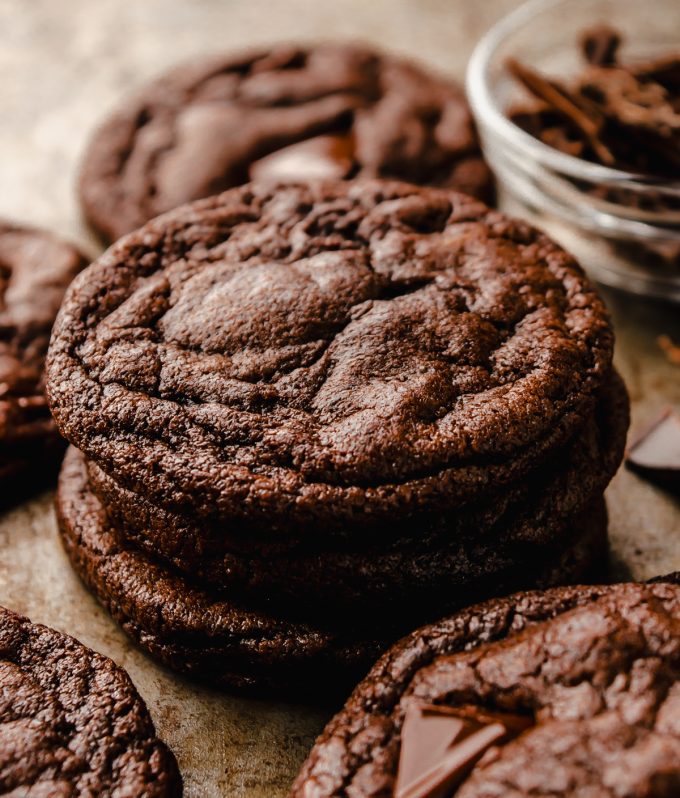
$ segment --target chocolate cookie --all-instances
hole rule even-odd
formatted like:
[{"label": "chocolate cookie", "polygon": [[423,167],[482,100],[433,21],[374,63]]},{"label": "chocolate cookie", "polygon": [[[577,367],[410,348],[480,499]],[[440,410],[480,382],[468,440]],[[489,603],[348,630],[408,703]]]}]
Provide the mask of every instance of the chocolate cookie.
[{"label": "chocolate cookie", "polygon": [[[353,613],[341,626],[328,612],[323,622],[317,612],[314,624],[282,611],[279,603],[263,600],[259,604],[213,594],[209,589],[163,565],[141,551],[120,542],[99,501],[89,488],[84,458],[76,449],[68,450],[59,483],[57,509],[61,534],[69,557],[82,579],[132,638],[172,668],[221,686],[295,689],[298,696],[315,691],[321,677],[327,682],[326,697],[335,696],[355,682],[378,653],[403,633],[411,618],[405,613],[372,611],[365,618]],[[549,551],[543,562],[515,563],[515,569],[533,567],[533,580],[548,585],[585,576],[603,550],[607,517],[601,500],[576,519],[569,535],[569,545],[562,551]],[[442,603],[428,609],[429,618],[442,614]],[[503,582],[498,579],[492,589],[503,590]],[[457,603],[463,602],[470,596],[458,594]]]},{"label": "chocolate cookie", "polygon": [[107,658],[88,649],[70,637],[31,621],[0,607],[0,679],[2,686],[0,705],[0,790],[3,795],[20,796],[128,796],[132,798],[165,798],[182,796],[182,784],[174,756],[157,737],[146,707],[127,674]]},{"label": "chocolate cookie", "polygon": [[595,411],[598,395],[611,378],[612,332],[605,308],[575,261],[542,234],[458,193],[381,181],[286,186],[248,185],[171,212],[118,242],[71,286],[56,324],[48,363],[50,405],[61,432],[116,481],[168,510],[268,529],[271,534],[307,529],[317,536],[425,513],[452,512],[524,478],[575,436]]},{"label": "chocolate cookie", "polygon": [[89,464],[90,485],[104,506],[121,539],[167,561],[190,576],[202,578],[215,588],[232,594],[265,592],[269,597],[318,607],[326,617],[335,607],[341,610],[361,600],[413,612],[418,606],[437,606],[442,595],[487,596],[503,584],[509,591],[525,586],[526,571],[568,545],[574,518],[599,498],[620,462],[628,415],[620,380],[617,376],[600,399],[597,413],[562,452],[555,453],[548,465],[513,489],[457,513],[423,518],[416,525],[395,520],[386,527],[362,530],[361,536],[301,539],[292,531],[287,539],[257,536],[256,531],[234,524],[213,525],[161,509],[135,492],[123,488],[93,463]]},{"label": "chocolate cookie", "polygon": [[52,326],[66,287],[86,263],[82,255],[71,245],[56,238],[47,232],[0,222],[0,494],[0,507],[5,505],[19,493],[39,486],[54,473],[63,449],[63,443],[51,418],[44,394],[44,362]]},{"label": "chocolate cookie", "polygon": [[96,132],[86,155],[80,183],[82,203],[88,220],[104,239],[114,240],[147,222],[151,218],[188,201],[208,196],[253,179],[290,180],[314,178],[389,177],[417,183],[453,187],[489,200],[493,193],[490,171],[482,159],[469,109],[461,89],[404,61],[354,46],[327,43],[306,49],[287,46],[237,56],[215,57],[181,66],[148,86],[111,116]]},{"label": "chocolate cookie", "polygon": [[390,796],[397,798],[523,796],[619,796],[669,798],[680,791],[680,734],[677,705],[680,698],[680,586],[668,583],[566,588],[519,594],[473,607],[405,638],[380,660],[319,738],[292,789],[291,797]]}]

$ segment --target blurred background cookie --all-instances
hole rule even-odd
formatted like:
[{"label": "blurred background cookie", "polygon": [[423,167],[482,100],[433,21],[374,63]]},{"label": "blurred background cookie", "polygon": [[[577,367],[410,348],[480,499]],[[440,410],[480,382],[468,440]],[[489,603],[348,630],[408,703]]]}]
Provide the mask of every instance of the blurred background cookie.
[{"label": "blurred background cookie", "polygon": [[66,287],[87,262],[82,254],[73,246],[47,232],[0,221],[0,507],[6,507],[21,497],[44,486],[54,477],[64,446],[50,415],[44,394],[44,365],[51,329]]},{"label": "blurred background cookie", "polygon": [[87,219],[104,240],[112,241],[154,217],[179,205],[255,179],[286,180],[316,178],[390,177],[418,183],[456,188],[488,200],[493,197],[492,177],[480,154],[476,133],[463,91],[458,85],[403,60],[350,44],[328,43],[307,48],[283,45],[256,52],[210,58],[181,65],[145,88],[123,105],[95,132],[85,156],[80,183],[81,200]]}]

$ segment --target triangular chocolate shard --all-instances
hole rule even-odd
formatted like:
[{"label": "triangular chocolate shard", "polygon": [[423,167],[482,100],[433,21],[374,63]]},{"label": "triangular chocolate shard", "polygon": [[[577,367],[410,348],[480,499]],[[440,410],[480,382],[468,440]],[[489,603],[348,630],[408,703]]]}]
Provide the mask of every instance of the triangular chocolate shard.
[{"label": "triangular chocolate shard", "polygon": [[402,728],[400,756],[394,798],[446,798],[452,789],[462,781],[482,756],[491,746],[507,741],[519,734],[533,723],[529,718],[505,713],[488,712],[473,706],[465,706],[454,708],[438,705],[413,703],[408,707]]},{"label": "triangular chocolate shard", "polygon": [[650,480],[680,495],[680,416],[668,407],[662,414],[630,447],[626,456],[626,463],[628,467]]}]

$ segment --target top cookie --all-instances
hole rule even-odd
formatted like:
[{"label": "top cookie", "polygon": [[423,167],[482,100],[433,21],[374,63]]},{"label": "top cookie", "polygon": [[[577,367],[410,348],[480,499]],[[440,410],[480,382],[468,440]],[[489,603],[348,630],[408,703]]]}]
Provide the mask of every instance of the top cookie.
[{"label": "top cookie", "polygon": [[493,192],[490,172],[481,157],[471,115],[461,89],[404,61],[354,46],[326,44],[307,49],[285,46],[238,56],[216,57],[180,66],[147,87],[110,117],[96,133],[86,155],[80,184],[83,207],[91,224],[105,240],[114,240],[157,215],[179,205],[255,179],[297,180],[310,178],[391,177],[417,183],[453,187],[488,200]]},{"label": "top cookie", "polygon": [[72,638],[0,608],[0,758],[0,791],[2,795],[48,797],[128,796],[132,798],[180,798],[182,786],[174,756],[157,737],[146,707],[127,675],[110,660],[88,649]]},{"label": "top cookie", "polygon": [[86,263],[82,255],[71,245],[43,231],[0,222],[0,479],[17,476],[32,460],[42,456],[60,440],[50,415],[44,395],[44,361],[48,346],[51,329],[66,287]]},{"label": "top cookie", "polygon": [[393,796],[397,798],[457,798],[593,796],[600,798],[671,798],[680,790],[680,638],[678,627],[680,588],[672,584],[623,584],[604,587],[561,588],[489,601],[410,635],[385,654],[319,738],[292,790],[294,798]]},{"label": "top cookie", "polygon": [[458,193],[382,181],[342,182],[287,186],[249,185],[171,212],[119,241],[72,284],[57,320],[49,357],[48,390],[52,412],[62,433],[119,482],[169,508],[190,508],[201,515],[271,524],[282,521],[357,524],[402,513],[453,507],[524,474],[581,427],[605,381],[610,379],[613,334],[603,305],[575,261],[542,234]]}]

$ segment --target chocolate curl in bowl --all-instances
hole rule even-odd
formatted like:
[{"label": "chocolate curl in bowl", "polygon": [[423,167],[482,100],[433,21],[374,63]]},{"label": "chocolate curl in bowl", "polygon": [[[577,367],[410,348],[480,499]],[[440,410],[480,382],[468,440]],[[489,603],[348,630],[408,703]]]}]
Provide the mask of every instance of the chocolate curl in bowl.
[{"label": "chocolate curl in bowl", "polygon": [[528,133],[560,151],[621,170],[673,179],[680,178],[680,56],[670,55],[642,64],[625,65],[618,57],[621,35],[605,25],[584,32],[581,41],[581,49],[588,66],[570,85],[551,80],[513,59],[507,62],[508,70],[541,104],[516,108],[510,112],[511,119]]},{"label": "chocolate curl in bowl", "polygon": [[590,103],[584,103],[582,98],[578,98],[564,87],[543,77],[538,73],[523,65],[515,59],[509,59],[506,63],[508,69],[535,97],[544,102],[547,107],[557,112],[570,121],[588,142],[603,163],[613,166],[615,162],[614,156],[601,141],[600,137],[604,121],[602,114],[595,107],[583,108]]}]

